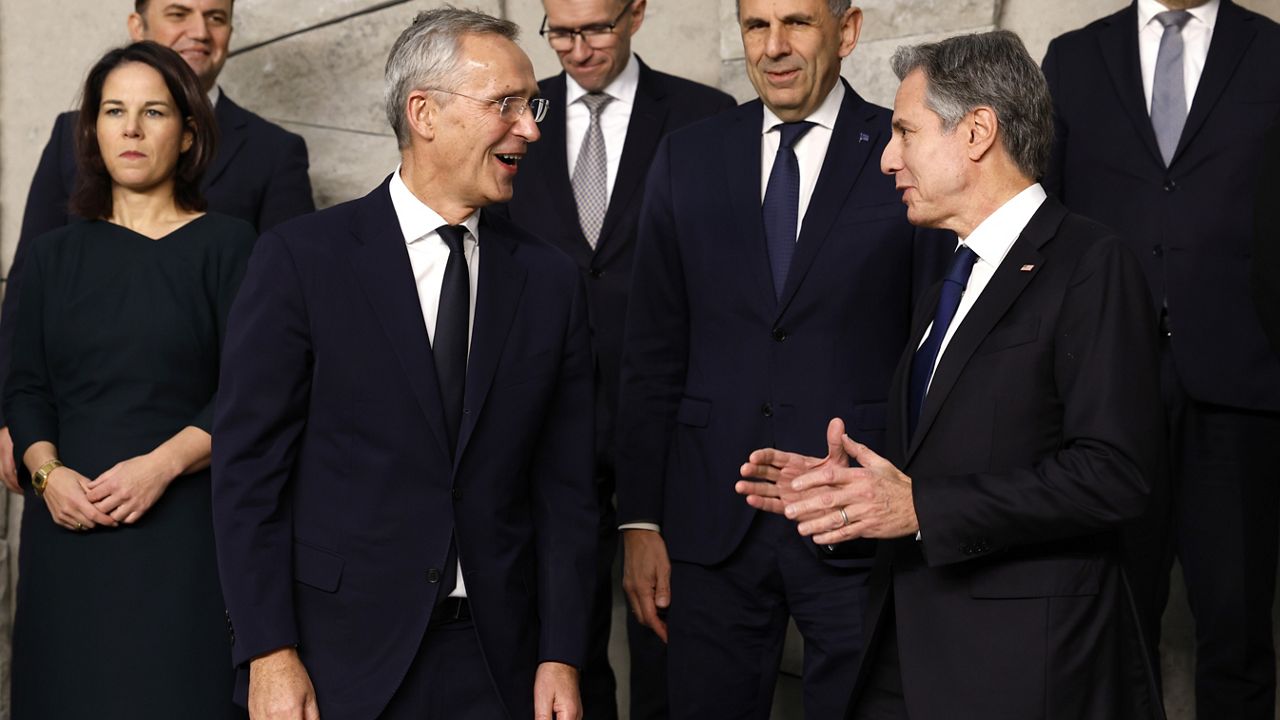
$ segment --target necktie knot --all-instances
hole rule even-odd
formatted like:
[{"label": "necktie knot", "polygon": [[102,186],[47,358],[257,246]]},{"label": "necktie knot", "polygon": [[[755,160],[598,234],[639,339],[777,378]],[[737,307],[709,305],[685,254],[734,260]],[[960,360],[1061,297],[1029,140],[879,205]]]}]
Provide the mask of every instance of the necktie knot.
[{"label": "necktie knot", "polygon": [[963,289],[966,285],[978,255],[967,245],[960,245],[954,253],[951,265],[945,278],[947,282],[955,283]]},{"label": "necktie knot", "polygon": [[1167,31],[1171,29],[1180,31],[1191,18],[1191,14],[1185,10],[1171,10],[1157,13],[1154,17]]},{"label": "necktie knot", "polygon": [[597,119],[605,106],[615,99],[611,96],[601,92],[593,92],[583,96],[582,101],[587,108],[593,120]]},{"label": "necktie knot", "polygon": [[467,229],[465,226],[443,225],[437,228],[437,232],[453,254],[462,252],[464,239]]},{"label": "necktie knot", "polygon": [[783,123],[775,126],[779,131],[780,137],[780,148],[791,149],[815,124],[807,121]]}]

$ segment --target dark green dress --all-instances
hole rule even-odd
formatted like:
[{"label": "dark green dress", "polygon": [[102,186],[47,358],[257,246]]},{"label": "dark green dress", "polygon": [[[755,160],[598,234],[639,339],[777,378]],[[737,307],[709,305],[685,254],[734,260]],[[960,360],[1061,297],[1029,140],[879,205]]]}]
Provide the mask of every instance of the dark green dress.
[{"label": "dark green dress", "polygon": [[[210,212],[157,241],[103,221],[76,223],[38,238],[23,283],[11,372],[5,387],[5,410],[18,458],[37,440],[53,441],[64,464],[91,479],[123,460],[145,454],[189,425],[209,431],[225,320],[256,236],[251,225]],[[13,660],[13,720],[222,719],[241,716],[230,702],[233,679],[228,631],[215,563],[208,470],[178,478],[136,525],[77,533],[53,524],[44,502],[28,489],[22,523]]]}]

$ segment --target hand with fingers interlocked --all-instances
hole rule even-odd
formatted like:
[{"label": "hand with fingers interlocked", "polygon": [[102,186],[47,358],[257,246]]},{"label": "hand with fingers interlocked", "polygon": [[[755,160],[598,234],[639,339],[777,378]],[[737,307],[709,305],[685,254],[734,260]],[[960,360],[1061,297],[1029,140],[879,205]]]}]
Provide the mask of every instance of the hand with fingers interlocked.
[{"label": "hand with fingers interlocked", "polygon": [[86,477],[69,467],[61,466],[49,473],[42,497],[54,522],[68,530],[77,531],[91,530],[99,526],[115,527],[118,523],[115,519],[99,510],[87,496],[89,481]]}]

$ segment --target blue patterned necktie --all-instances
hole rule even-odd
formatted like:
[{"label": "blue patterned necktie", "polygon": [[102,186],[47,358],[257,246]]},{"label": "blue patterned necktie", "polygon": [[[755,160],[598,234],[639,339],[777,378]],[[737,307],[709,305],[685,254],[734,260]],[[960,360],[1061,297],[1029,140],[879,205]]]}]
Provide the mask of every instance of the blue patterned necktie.
[{"label": "blue patterned necktie", "polygon": [[1152,88],[1151,119],[1161,154],[1166,166],[1170,164],[1182,134],[1188,111],[1184,70],[1184,45],[1181,31],[1192,15],[1185,10],[1160,12],[1154,18],[1165,27],[1159,45]]},{"label": "blue patterned necktie", "polygon": [[909,429],[908,440],[914,436],[925,397],[943,339],[955,316],[977,256],[975,252],[964,244],[956,249],[949,269],[942,285],[933,323],[928,337],[915,353],[912,359],[910,381],[909,416]]},{"label": "blue patterned necktie", "polygon": [[767,247],[776,297],[781,300],[797,239],[798,212],[800,181],[799,165],[793,147],[813,126],[811,122],[796,122],[778,124],[780,141],[766,189],[762,207],[762,213]]}]

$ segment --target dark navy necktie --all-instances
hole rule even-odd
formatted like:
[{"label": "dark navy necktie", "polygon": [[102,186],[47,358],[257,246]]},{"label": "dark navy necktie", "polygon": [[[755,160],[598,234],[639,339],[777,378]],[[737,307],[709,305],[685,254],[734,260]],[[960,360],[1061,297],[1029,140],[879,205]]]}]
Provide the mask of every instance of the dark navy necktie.
[{"label": "dark navy necktie", "polygon": [[927,338],[914,354],[911,365],[909,405],[908,409],[909,425],[908,441],[914,436],[929,383],[942,342],[955,316],[977,256],[975,252],[964,244],[956,249],[949,269],[943,282],[931,329]]},{"label": "dark navy necktie", "polygon": [[450,253],[446,264],[439,302],[432,348],[447,429],[451,456],[455,454],[463,406],[467,359],[470,291],[469,271],[463,248],[466,227],[445,225],[437,228],[438,234],[449,247]]},{"label": "dark navy necktie", "polygon": [[814,125],[809,121],[778,124],[780,142],[767,185],[762,207],[762,215],[776,298],[781,300],[797,239],[798,211],[800,183],[799,165],[793,146]]}]

